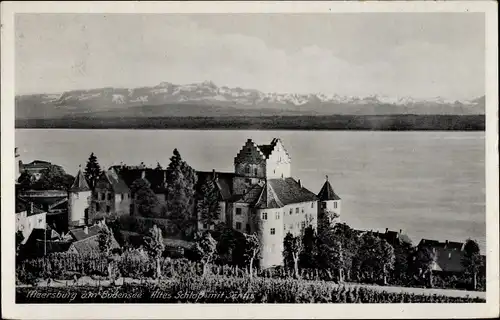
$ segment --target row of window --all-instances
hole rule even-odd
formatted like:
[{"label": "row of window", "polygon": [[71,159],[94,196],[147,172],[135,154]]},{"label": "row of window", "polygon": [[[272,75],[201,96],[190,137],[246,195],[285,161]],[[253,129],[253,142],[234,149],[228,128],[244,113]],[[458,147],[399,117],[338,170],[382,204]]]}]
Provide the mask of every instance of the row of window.
[{"label": "row of window", "polygon": [[[321,208],[324,208],[322,209],[326,208],[326,202],[322,202],[321,204]],[[334,202],[333,205],[334,209],[337,209],[337,202]]]},{"label": "row of window", "polygon": [[[236,230],[242,230],[242,223],[240,222],[236,222],[235,226]],[[247,223],[245,227],[246,233],[250,233],[251,229],[250,230],[250,225]]]},{"label": "row of window", "polygon": [[[111,201],[112,199],[112,194],[108,192],[108,193],[101,192],[103,193],[98,192],[97,195],[97,199],[102,201],[106,200]],[[120,201],[127,200],[128,198],[128,194],[126,193],[124,194],[116,194],[117,200]]]}]

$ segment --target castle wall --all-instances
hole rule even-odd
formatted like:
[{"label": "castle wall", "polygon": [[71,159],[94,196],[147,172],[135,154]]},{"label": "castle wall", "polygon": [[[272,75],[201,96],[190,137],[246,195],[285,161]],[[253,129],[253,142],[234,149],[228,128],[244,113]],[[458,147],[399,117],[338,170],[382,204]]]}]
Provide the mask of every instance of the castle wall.
[{"label": "castle wall", "polygon": [[250,234],[253,230],[251,223],[252,224],[250,217],[251,213],[251,210],[248,204],[244,203],[234,203],[232,207],[232,228],[241,232],[245,232],[250,231]]},{"label": "castle wall", "polygon": [[68,222],[69,226],[78,226],[86,224],[86,212],[88,212],[89,207],[91,203],[91,191],[83,191],[81,192],[70,192],[68,200]]},{"label": "castle wall", "polygon": [[260,228],[259,233],[261,244],[261,257],[260,264],[261,268],[267,268],[269,267],[283,264],[283,241],[284,237],[283,226],[283,208],[277,208],[275,209],[265,209],[257,210],[256,214],[260,221]]},{"label": "castle wall", "polygon": [[289,231],[292,235],[297,236],[301,234],[302,230],[310,224],[315,228],[317,228],[318,201],[308,201],[310,202],[305,202],[293,204],[288,205],[284,207],[284,217],[283,224],[284,222],[285,236]]}]

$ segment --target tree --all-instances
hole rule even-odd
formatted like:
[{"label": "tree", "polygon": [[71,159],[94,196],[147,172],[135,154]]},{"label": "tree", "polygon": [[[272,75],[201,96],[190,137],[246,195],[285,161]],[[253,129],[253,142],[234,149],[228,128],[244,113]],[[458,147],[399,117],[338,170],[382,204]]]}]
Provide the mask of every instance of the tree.
[{"label": "tree", "polygon": [[163,168],[159,162],[157,162],[157,165],[155,169],[158,170],[163,170]]},{"label": "tree", "polygon": [[361,270],[367,274],[369,274],[371,279],[374,280],[376,275],[378,279],[382,278],[385,284],[387,281],[387,275],[393,268],[395,259],[393,247],[390,244],[376,236],[373,233],[369,232],[363,235],[363,241],[358,253],[357,258],[359,261]]},{"label": "tree", "polygon": [[253,265],[254,261],[258,258],[261,251],[261,245],[258,236],[255,234],[244,234],[245,239],[244,254],[246,260],[249,265],[249,272],[251,280],[253,276]]},{"label": "tree", "polygon": [[61,167],[55,165],[51,165],[43,171],[41,177],[37,180],[32,183],[31,188],[37,190],[64,190],[66,191],[70,189],[74,181],[74,177],[70,175],[65,173]]},{"label": "tree", "polygon": [[217,246],[217,241],[213,239],[213,238],[208,231],[201,234],[197,234],[195,238],[196,243],[195,246],[195,250],[201,258],[203,265],[203,276],[207,275],[206,274],[208,265],[213,261],[216,252]]},{"label": "tree", "polygon": [[340,241],[342,246],[343,254],[344,267],[346,271],[346,275],[347,279],[351,279],[351,270],[354,269],[353,263],[363,240],[359,238],[357,233],[345,223],[338,223],[333,226],[332,230],[336,240]]},{"label": "tree", "polygon": [[155,224],[149,231],[149,236],[146,236],[144,240],[148,254],[155,260],[156,268],[155,266],[156,272],[156,276],[158,279],[161,278],[161,259],[163,252],[165,248],[161,229]]},{"label": "tree", "polygon": [[298,266],[299,256],[301,254],[303,247],[303,242],[300,236],[293,236],[289,231],[284,239],[283,246],[284,244],[284,250],[283,254],[286,266],[293,268],[294,272],[294,276],[298,279],[300,277],[299,272]]},{"label": "tree", "polygon": [[415,251],[413,259],[414,263],[414,267],[418,272],[418,276],[422,278],[428,278],[428,283],[431,288],[433,286],[432,271],[436,256],[433,250],[426,246],[421,246]]},{"label": "tree", "polygon": [[24,236],[21,230],[18,230],[15,234],[16,251],[16,255],[18,255],[19,254],[19,250],[23,241],[24,241]]},{"label": "tree", "polygon": [[19,176],[18,181],[19,186],[20,190],[27,190],[31,189],[36,181],[35,177],[30,173],[26,171]]},{"label": "tree", "polygon": [[141,178],[135,180],[131,186],[131,193],[134,200],[134,206],[135,214],[146,217],[155,217],[160,204],[158,199],[154,192],[151,190],[149,182]]},{"label": "tree", "polygon": [[194,216],[194,211],[196,175],[195,171],[187,163],[183,161],[177,149],[174,149],[173,155],[170,160],[171,161],[167,169],[167,209],[170,220],[177,226],[178,230],[182,232],[185,237],[189,236],[195,224],[196,220]]},{"label": "tree", "polygon": [[318,226],[318,232],[320,233],[324,230],[328,230],[333,227],[337,222],[338,217],[339,219],[339,215],[336,213],[327,209],[328,208],[322,208],[320,214],[319,213]]},{"label": "tree", "polygon": [[105,224],[104,219],[100,224],[100,229],[98,235],[98,243],[100,251],[105,255],[108,262],[108,276],[111,281],[113,277],[112,267],[113,268],[112,262],[113,262],[111,255],[112,243],[112,239],[113,235],[109,227]]},{"label": "tree", "polygon": [[97,181],[101,175],[102,171],[96,157],[92,152],[87,162],[86,167],[84,173],[84,175],[88,183],[91,190],[94,191],[96,186]]},{"label": "tree", "polygon": [[299,258],[299,264],[301,268],[308,268],[312,269],[314,268],[318,268],[317,261],[317,256],[318,252],[317,247],[317,236],[314,228],[310,225],[304,229],[304,233],[302,238],[303,248]]},{"label": "tree", "polygon": [[328,274],[330,269],[337,270],[338,277],[340,282],[343,282],[344,279],[343,272],[346,267],[345,257],[343,245],[341,237],[336,233],[335,234],[335,229],[330,227],[329,229],[323,229],[322,233],[318,237],[318,247],[317,251],[318,251],[317,257],[318,265],[321,269],[327,270]]},{"label": "tree", "polygon": [[197,203],[197,208],[198,216],[201,222],[207,225],[209,229],[214,226],[220,215],[219,196],[218,189],[213,181],[209,179],[202,184],[199,196]]},{"label": "tree", "polygon": [[478,246],[477,242],[471,239],[467,239],[467,240],[464,246],[463,256],[461,260],[461,263],[464,269],[465,274],[472,277],[472,284],[473,290],[477,290],[477,275],[481,266],[482,262],[479,245]]}]

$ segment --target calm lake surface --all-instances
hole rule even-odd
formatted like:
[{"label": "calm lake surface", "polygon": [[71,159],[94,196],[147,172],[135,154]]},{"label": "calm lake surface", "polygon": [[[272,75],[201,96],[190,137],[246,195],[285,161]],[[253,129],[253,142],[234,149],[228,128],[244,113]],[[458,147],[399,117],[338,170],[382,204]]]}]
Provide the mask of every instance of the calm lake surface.
[{"label": "calm lake surface", "polygon": [[84,167],[90,153],[95,152],[102,167],[120,163],[135,164],[142,162],[155,167],[157,162],[166,168],[174,148],[178,148],[184,160],[197,170],[232,171],[234,158],[247,139],[251,138],[259,144],[268,144],[274,136],[281,138],[292,159],[292,175],[313,192],[318,193],[327,175],[335,190],[342,199],[342,220],[356,228],[379,230],[405,230],[416,244],[422,238],[445,240],[463,241],[470,237],[478,241],[483,253],[485,249],[486,220],[485,205],[485,132],[372,132],[350,131],[293,131],[155,130],[119,130],[17,129],[15,138],[23,163],[37,159],[46,160],[63,166],[68,173],[75,175],[80,164]]}]

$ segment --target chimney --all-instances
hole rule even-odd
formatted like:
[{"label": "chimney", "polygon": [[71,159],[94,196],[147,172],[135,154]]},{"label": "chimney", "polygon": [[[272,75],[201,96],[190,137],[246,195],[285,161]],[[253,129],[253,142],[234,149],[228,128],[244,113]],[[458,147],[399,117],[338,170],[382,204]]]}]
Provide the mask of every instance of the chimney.
[{"label": "chimney", "polygon": [[88,226],[85,226],[84,229],[84,233],[88,235]]},{"label": "chimney", "polygon": [[302,180],[298,179],[298,183],[300,188],[302,188],[301,181]]},{"label": "chimney", "polygon": [[399,233],[402,234],[402,229],[401,230],[400,228]]},{"label": "chimney", "polygon": [[385,233],[387,234],[389,229],[387,228],[386,227]]},{"label": "chimney", "polygon": [[216,180],[216,172],[214,168],[212,171],[213,180]]}]

